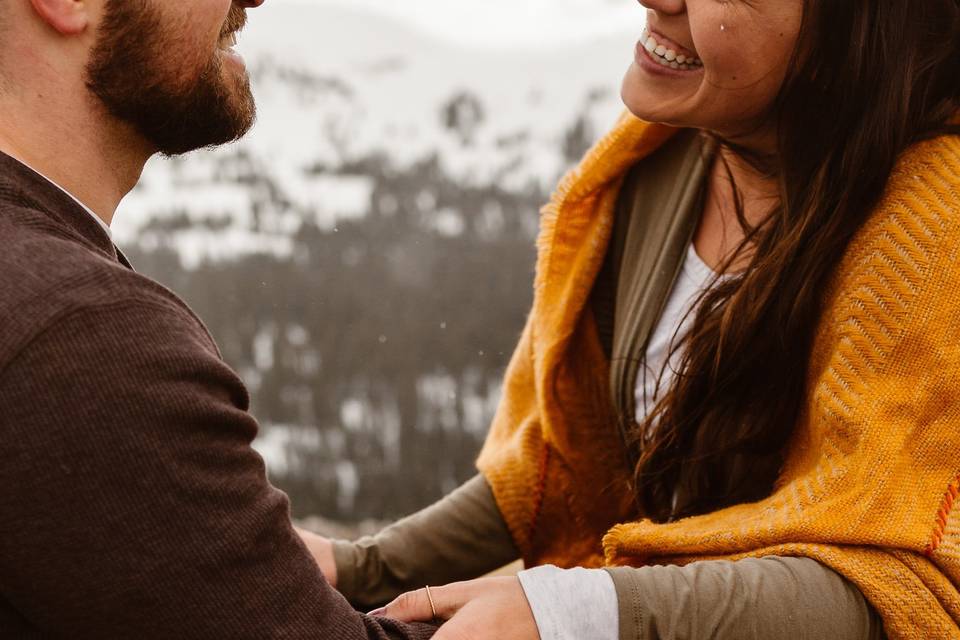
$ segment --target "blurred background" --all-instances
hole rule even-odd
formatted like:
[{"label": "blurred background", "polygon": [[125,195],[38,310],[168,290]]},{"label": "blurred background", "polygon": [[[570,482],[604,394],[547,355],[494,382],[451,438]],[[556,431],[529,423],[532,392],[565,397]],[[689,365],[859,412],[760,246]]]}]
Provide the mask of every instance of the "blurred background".
[{"label": "blurred background", "polygon": [[171,287],[197,311],[251,391],[252,409],[262,428],[254,445],[266,459],[271,480],[291,496],[295,518],[321,517],[350,536],[359,524],[392,520],[427,505],[475,473],[473,464],[499,399],[501,379],[531,302],[538,211],[559,178],[620,114],[619,84],[643,27],[643,8],[630,0],[272,0],[252,12],[238,49],[246,58],[260,115],[253,132],[238,144],[181,158],[151,160],[138,187],[123,202],[113,224],[115,239],[140,271]]}]

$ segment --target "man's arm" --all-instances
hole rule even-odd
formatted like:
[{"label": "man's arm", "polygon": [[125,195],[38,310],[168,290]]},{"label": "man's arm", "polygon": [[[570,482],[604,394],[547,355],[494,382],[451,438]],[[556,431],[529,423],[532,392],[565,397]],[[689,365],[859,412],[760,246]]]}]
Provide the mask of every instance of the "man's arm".
[{"label": "man's arm", "polygon": [[237,376],[221,361],[202,327],[174,302],[159,296],[82,309],[60,320],[34,338],[0,374],[0,481],[8,489],[0,494],[0,596],[13,604],[31,624],[51,635],[75,638],[314,638],[347,639],[428,638],[429,627],[408,627],[359,615],[329,586],[291,527],[287,497],[268,483],[261,457],[249,447],[258,427],[247,411],[247,393]]}]

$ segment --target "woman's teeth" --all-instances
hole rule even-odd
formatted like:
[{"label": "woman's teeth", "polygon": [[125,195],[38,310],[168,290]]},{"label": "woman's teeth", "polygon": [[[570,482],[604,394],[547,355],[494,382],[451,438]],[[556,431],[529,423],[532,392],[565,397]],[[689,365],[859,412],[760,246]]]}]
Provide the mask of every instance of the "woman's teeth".
[{"label": "woman's teeth", "polygon": [[650,53],[654,60],[658,61],[662,65],[675,69],[688,70],[704,66],[702,62],[697,56],[691,58],[677,52],[658,42],[655,37],[644,31],[642,42],[645,49]]}]

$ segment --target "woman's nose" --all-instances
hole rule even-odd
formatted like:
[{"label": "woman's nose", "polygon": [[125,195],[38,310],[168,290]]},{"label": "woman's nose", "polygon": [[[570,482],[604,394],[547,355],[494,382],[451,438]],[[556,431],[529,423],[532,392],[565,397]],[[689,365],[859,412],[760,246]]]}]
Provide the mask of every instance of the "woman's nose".
[{"label": "woman's nose", "polygon": [[685,11],[686,0],[638,0],[639,4],[649,9],[665,15],[674,15],[682,13]]}]

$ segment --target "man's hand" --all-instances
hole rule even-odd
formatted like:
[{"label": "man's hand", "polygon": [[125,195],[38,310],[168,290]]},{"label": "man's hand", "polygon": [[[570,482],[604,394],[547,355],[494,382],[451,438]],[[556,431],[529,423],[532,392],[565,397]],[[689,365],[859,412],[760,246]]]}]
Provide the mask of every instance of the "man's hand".
[{"label": "man's hand", "polygon": [[[445,621],[433,640],[540,640],[538,628],[518,577],[495,577],[475,580],[430,588],[438,619]],[[382,609],[375,611],[370,614],[388,617],[404,622],[429,622],[433,620],[433,612],[425,588],[402,595]]]},{"label": "man's hand", "polygon": [[298,527],[294,527],[296,532],[301,538],[315,560],[328,582],[332,587],[336,588],[337,584],[337,570],[334,557],[332,543],[329,539],[311,532],[302,529]]}]

